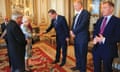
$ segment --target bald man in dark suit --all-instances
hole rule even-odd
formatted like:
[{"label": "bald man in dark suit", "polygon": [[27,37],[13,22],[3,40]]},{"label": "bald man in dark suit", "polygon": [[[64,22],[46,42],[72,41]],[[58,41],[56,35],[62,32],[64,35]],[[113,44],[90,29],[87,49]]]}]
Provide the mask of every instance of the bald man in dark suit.
[{"label": "bald man in dark suit", "polygon": [[89,25],[90,15],[88,11],[84,9],[83,8],[82,2],[79,0],[75,0],[74,3],[74,9],[75,9],[77,13],[73,20],[73,23],[72,28],[70,32],[72,37],[73,37],[74,41],[74,46],[75,50],[74,48],[75,52],[76,62],[76,66],[70,69],[74,70],[72,71],[79,70],[81,72],[86,72],[86,67],[87,53],[88,48],[89,34]]}]

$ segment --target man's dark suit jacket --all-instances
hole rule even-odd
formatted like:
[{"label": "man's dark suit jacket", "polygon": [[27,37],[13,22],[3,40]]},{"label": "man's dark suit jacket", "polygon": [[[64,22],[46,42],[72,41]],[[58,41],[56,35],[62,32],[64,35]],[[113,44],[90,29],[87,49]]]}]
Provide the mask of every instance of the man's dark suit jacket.
[{"label": "man's dark suit jacket", "polygon": [[[64,16],[58,15],[56,23],[54,19],[53,21],[52,19],[50,27],[45,31],[49,32],[54,26],[56,33],[56,38],[60,40],[61,42],[64,41],[68,36],[69,38],[69,31],[66,20]],[[55,22],[55,23],[54,24],[54,22]]]},{"label": "man's dark suit jacket", "polygon": [[[1,25],[1,29],[2,33],[3,33],[7,26],[5,23],[2,23]],[[3,38],[6,40],[6,36],[7,36],[6,34]]]},{"label": "man's dark suit jacket", "polygon": [[82,11],[78,18],[77,24],[75,28],[76,29],[73,29],[75,22],[74,24],[75,20],[75,17],[74,17],[72,26],[72,30],[75,35],[77,40],[78,40],[78,42],[87,40],[86,41],[90,40],[89,39],[89,26],[90,14],[87,12],[89,11],[83,10]]},{"label": "man's dark suit jacket", "polygon": [[25,50],[26,42],[25,37],[21,30],[19,26],[15,21],[11,20],[10,21],[7,26],[7,36],[8,46],[8,50],[10,58],[11,64],[14,70],[15,69],[21,69],[25,68],[25,65],[24,60],[25,62],[24,58],[25,54]]},{"label": "man's dark suit jacket", "polygon": [[[118,52],[117,43],[118,42],[120,41],[120,31],[119,33],[120,29],[120,19],[114,16],[112,16],[105,29],[103,35],[105,38],[105,43],[104,44],[102,43],[100,44],[98,43],[94,46],[93,51],[97,50],[98,47],[103,47],[101,48],[105,50],[100,53],[103,54],[103,56],[106,56],[111,58],[112,57],[117,57],[118,56]],[[103,17],[101,18],[97,21],[94,31],[94,33],[93,37],[96,37],[94,36],[99,35],[100,31],[100,28],[102,23]]]}]

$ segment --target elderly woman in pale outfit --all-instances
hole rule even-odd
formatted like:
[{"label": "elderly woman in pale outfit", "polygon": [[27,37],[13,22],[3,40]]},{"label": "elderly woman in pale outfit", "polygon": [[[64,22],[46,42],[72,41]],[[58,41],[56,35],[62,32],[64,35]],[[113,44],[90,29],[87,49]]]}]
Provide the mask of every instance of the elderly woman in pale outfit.
[{"label": "elderly woman in pale outfit", "polygon": [[22,26],[20,26],[23,33],[24,34],[27,41],[26,50],[25,60],[26,64],[25,62],[26,66],[26,70],[28,70],[28,63],[27,63],[29,58],[31,57],[32,49],[32,32],[29,27],[29,25],[31,22],[31,20],[29,16],[24,16],[22,22],[24,23],[20,25]]}]

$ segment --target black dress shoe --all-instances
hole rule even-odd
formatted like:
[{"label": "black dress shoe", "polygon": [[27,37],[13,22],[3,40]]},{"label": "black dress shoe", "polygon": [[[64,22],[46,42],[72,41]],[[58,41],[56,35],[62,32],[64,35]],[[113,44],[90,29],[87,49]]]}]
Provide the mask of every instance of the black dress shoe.
[{"label": "black dress shoe", "polygon": [[61,63],[60,66],[61,67],[65,65],[65,63]]},{"label": "black dress shoe", "polygon": [[54,61],[50,64],[55,64],[59,62],[60,61]]},{"label": "black dress shoe", "polygon": [[70,69],[74,71],[79,70],[79,68],[73,67]]}]

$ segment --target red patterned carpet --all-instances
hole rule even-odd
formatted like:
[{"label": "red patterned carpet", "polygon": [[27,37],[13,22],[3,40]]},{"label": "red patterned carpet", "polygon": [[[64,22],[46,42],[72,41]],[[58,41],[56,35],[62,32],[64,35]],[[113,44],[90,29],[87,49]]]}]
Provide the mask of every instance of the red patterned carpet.
[{"label": "red patterned carpet", "polygon": [[[58,64],[54,65],[51,64],[51,63],[53,60],[39,48],[33,48],[33,55],[29,60],[28,62],[30,67],[31,67],[32,72],[48,72],[52,71],[53,72],[66,72],[63,68],[59,67],[59,65]],[[7,50],[5,49],[0,49],[0,72],[10,72],[9,63],[8,64]]]},{"label": "red patterned carpet", "polygon": [[0,49],[0,72],[10,72],[9,63],[8,62],[7,49]]},{"label": "red patterned carpet", "polygon": [[[87,57],[87,72],[93,72],[93,63],[92,56],[91,52],[88,52]],[[69,60],[72,60],[75,64],[75,60],[76,61],[74,57],[68,55],[67,57],[68,60],[67,60],[69,63],[68,59]],[[56,50],[56,47],[52,45],[47,42],[44,43],[49,46],[54,50]],[[66,67],[70,69],[71,67],[72,66],[73,66],[73,64],[71,65],[66,65]],[[74,52],[73,49],[72,52]],[[67,72],[68,72],[68,71],[67,70]]]},{"label": "red patterned carpet", "polygon": [[28,64],[29,62],[29,65],[33,66],[31,68],[33,72],[51,72],[49,71],[56,72],[66,72],[63,68],[59,67],[59,65],[58,64],[54,65],[51,64],[51,63],[53,60],[39,48],[33,48],[33,57],[29,60]]},{"label": "red patterned carpet", "polygon": [[[75,62],[75,59],[72,57],[68,56],[67,58],[67,62],[65,66],[61,67],[58,65],[59,63],[54,65],[50,63],[54,60],[55,53],[55,49],[49,45],[45,43],[40,43],[42,44],[38,44],[35,46],[33,46],[32,52],[33,52],[32,56],[28,61],[28,65],[29,63],[30,68],[32,71],[33,72],[73,72],[69,69],[74,66]],[[10,72],[9,64],[8,62],[7,49],[3,48],[4,49],[0,49],[0,72]],[[93,66],[88,64],[87,67],[87,72],[93,72]],[[76,72],[78,72],[77,70]]]}]

